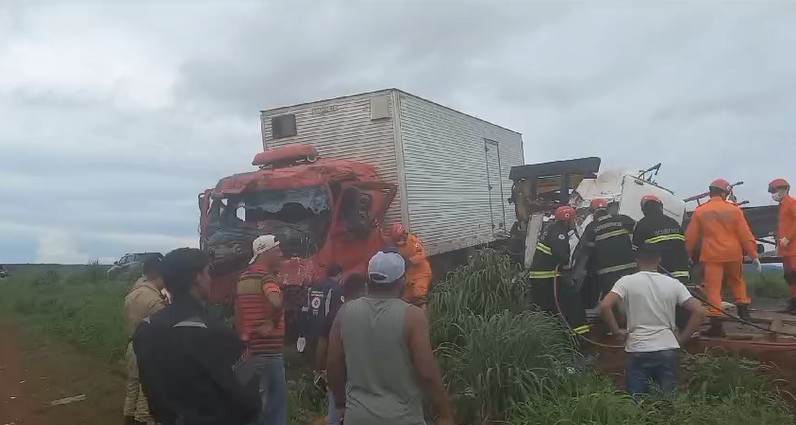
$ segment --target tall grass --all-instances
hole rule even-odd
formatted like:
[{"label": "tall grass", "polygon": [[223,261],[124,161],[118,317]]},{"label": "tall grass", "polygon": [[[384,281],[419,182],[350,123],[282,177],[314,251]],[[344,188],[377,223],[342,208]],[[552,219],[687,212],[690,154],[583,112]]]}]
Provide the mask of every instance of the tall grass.
[{"label": "tall grass", "polygon": [[793,419],[778,396],[770,391],[758,363],[737,358],[702,355],[685,358],[684,371],[688,377],[679,395],[672,397],[654,396],[641,400],[633,399],[596,372],[575,367],[576,351],[568,332],[556,318],[533,309],[518,268],[508,258],[486,251],[451,274],[446,281],[435,288],[430,298],[432,340],[461,424],[548,424],[552,425],[679,424],[722,424],[793,425]]}]

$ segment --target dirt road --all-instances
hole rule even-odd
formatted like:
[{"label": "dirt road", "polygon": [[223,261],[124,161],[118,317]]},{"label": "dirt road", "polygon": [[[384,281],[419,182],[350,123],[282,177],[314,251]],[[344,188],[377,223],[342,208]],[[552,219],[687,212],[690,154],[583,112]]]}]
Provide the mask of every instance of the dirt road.
[{"label": "dirt road", "polygon": [[[96,425],[121,422],[121,405],[123,401],[124,378],[120,367],[102,362],[79,352],[71,346],[46,338],[23,334],[18,327],[0,318],[0,425]],[[83,394],[87,396],[85,400],[63,405],[51,406],[52,401]]]}]

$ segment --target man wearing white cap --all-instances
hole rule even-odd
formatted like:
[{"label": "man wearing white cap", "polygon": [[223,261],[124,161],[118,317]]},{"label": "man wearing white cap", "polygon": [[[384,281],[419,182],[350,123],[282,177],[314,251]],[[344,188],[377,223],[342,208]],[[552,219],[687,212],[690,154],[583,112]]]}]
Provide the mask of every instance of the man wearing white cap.
[{"label": "man wearing white cap", "polygon": [[236,330],[243,341],[249,354],[241,372],[243,374],[257,374],[260,378],[260,393],[262,397],[262,411],[256,425],[285,425],[287,420],[286,415],[287,392],[282,351],[284,343],[284,320],[281,289],[277,279],[277,274],[282,254],[279,242],[274,235],[263,235],[253,241],[253,256],[247,268],[241,275],[238,281],[235,303],[235,324]]},{"label": "man wearing white cap", "polygon": [[406,262],[400,254],[392,252],[379,252],[369,261],[367,273],[369,294],[344,304],[333,323],[330,336],[327,370],[329,384],[340,418],[345,420],[345,425],[425,425],[423,406],[423,392],[431,401],[440,425],[454,425],[453,414],[431,346],[426,315],[420,308],[401,300],[405,282]]}]

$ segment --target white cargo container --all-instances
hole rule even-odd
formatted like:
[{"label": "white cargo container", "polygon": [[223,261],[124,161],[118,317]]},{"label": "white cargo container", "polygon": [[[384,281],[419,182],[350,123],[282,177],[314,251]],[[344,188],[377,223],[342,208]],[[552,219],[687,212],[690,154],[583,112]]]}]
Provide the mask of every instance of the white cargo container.
[{"label": "white cargo container", "polygon": [[400,221],[422,239],[430,256],[495,241],[515,219],[507,200],[511,193],[511,182],[508,178],[510,167],[523,164],[523,141],[519,133],[396,89],[378,91],[261,111],[262,136],[264,149],[300,143],[313,143],[321,156],[351,159],[375,165],[381,179],[398,185],[398,193],[385,219],[387,223]]}]

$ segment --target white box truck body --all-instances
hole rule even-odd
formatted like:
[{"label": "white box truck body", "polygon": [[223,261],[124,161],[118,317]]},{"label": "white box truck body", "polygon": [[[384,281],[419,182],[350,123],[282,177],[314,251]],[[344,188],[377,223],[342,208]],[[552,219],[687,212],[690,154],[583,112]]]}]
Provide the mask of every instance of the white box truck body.
[{"label": "white box truck body", "polygon": [[436,255],[493,242],[503,234],[514,220],[514,213],[507,201],[511,194],[511,182],[508,178],[510,167],[523,164],[523,143],[521,134],[396,89],[385,90],[260,111],[264,150],[299,143],[313,144],[321,156],[356,160],[374,165],[381,179],[397,185],[398,193],[385,218],[385,223],[401,222],[422,240],[429,255]]}]

